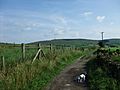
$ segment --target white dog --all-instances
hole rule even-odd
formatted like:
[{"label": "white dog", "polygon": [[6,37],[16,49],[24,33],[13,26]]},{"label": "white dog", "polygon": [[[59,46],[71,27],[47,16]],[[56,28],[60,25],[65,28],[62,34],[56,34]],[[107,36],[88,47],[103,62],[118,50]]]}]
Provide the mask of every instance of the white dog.
[{"label": "white dog", "polygon": [[81,74],[80,76],[82,80],[82,82],[84,82],[86,78],[85,74]]},{"label": "white dog", "polygon": [[77,75],[77,82],[80,83],[85,82],[86,78],[86,75],[82,73],[82,75],[81,73],[78,77]]}]

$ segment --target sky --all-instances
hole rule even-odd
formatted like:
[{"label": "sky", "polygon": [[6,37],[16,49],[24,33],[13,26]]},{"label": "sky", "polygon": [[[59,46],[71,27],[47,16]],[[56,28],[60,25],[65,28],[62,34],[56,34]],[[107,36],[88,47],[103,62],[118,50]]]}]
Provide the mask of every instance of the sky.
[{"label": "sky", "polygon": [[30,42],[47,40],[56,39],[73,39],[77,38],[92,39],[101,39],[101,32],[104,32],[104,39],[115,38],[120,38],[120,0],[0,0],[0,42],[21,43],[25,43]]}]

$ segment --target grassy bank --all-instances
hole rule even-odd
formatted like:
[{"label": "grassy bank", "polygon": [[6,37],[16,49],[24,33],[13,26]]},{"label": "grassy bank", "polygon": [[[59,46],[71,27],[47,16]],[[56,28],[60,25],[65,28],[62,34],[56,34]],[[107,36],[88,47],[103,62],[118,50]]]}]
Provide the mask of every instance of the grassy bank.
[{"label": "grassy bank", "polygon": [[113,61],[120,62],[120,56],[113,56],[112,59]]},{"label": "grassy bank", "polygon": [[66,67],[64,66],[66,66],[70,64],[79,57],[84,54],[86,53],[84,52],[72,50],[70,50],[60,51],[58,50],[54,52],[46,52],[46,58],[41,58],[41,60],[36,60],[32,65],[28,59],[27,61],[23,63],[17,64],[17,66],[13,68],[9,68],[5,71],[7,72],[1,71],[0,72],[0,89],[3,90],[40,90],[44,88],[50,81],[51,80],[58,74],[59,74],[60,71]]},{"label": "grassy bank", "polygon": [[114,78],[112,78],[108,72],[107,68],[104,66],[98,66],[96,63],[96,59],[92,59],[94,60],[89,61],[87,65],[88,67],[88,73],[89,79],[88,83],[89,83],[90,90],[120,90],[120,82]]}]

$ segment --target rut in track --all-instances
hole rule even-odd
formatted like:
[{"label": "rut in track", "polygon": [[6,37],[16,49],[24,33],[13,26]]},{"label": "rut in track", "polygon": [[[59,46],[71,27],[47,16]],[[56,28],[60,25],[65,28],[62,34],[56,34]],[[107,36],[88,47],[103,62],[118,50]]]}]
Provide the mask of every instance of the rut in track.
[{"label": "rut in track", "polygon": [[85,82],[85,84],[80,84],[79,82],[79,84],[74,82],[74,77],[80,74],[81,73],[86,72],[86,63],[87,63],[89,59],[84,57],[81,58],[80,57],[77,61],[76,59],[76,62],[68,66],[62,71],[61,72],[58,76],[55,77],[51,83],[47,86],[46,90],[88,90],[88,88]]}]

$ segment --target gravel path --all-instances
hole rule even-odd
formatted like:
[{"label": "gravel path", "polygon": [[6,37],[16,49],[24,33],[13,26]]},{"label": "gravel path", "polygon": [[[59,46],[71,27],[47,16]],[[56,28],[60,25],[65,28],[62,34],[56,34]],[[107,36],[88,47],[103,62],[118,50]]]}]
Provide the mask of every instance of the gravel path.
[{"label": "gravel path", "polygon": [[47,86],[46,90],[88,90],[88,88],[86,84],[87,83],[81,84],[79,82],[79,84],[74,81],[74,77],[81,74],[82,73],[86,71],[86,63],[87,63],[89,59],[84,57],[81,57],[83,58],[78,58],[80,59],[76,60],[76,62],[68,66],[62,71],[61,72],[58,76],[55,77],[51,83]]}]

